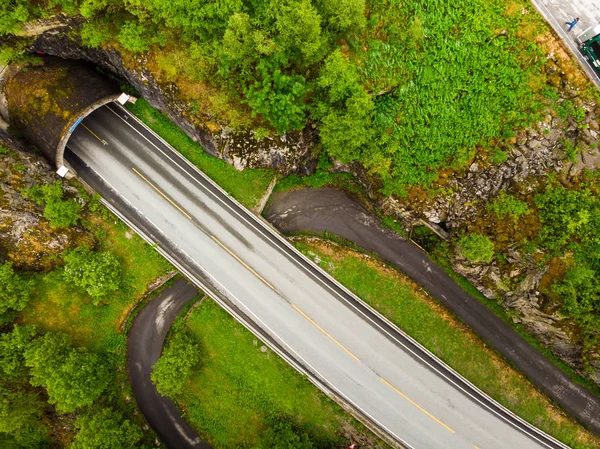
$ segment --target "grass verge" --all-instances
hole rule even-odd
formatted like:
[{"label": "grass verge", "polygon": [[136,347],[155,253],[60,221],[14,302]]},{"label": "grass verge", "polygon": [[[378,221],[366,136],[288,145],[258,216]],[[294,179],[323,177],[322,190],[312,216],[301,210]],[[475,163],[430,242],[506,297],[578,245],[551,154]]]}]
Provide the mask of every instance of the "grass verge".
[{"label": "grass verge", "polygon": [[260,199],[275,175],[274,170],[266,169],[247,169],[239,171],[221,160],[207,154],[200,144],[196,143],[162,113],[155,109],[145,100],[140,99],[134,104],[128,103],[128,109],[197,167],[216,182],[226,191],[248,208],[254,207]]},{"label": "grass verge", "polygon": [[592,434],[568,416],[539,391],[524,377],[492,350],[487,348],[479,338],[440,305],[425,294],[418,286],[396,271],[378,260],[332,243],[313,239],[298,239],[295,247],[313,259],[318,256],[320,266],[368,303],[493,398],[526,420],[575,449],[585,449],[600,448],[600,438]]},{"label": "grass verge", "polygon": [[286,421],[298,432],[308,436],[316,448],[326,449],[347,447],[350,434],[354,441],[362,442],[361,447],[386,447],[359,423],[354,420],[338,406],[258,340],[211,300],[205,299],[189,316],[186,322],[187,327],[197,341],[201,352],[201,361],[187,381],[184,396],[175,399],[186,412],[186,418],[214,448],[263,447],[261,437],[278,423]]}]

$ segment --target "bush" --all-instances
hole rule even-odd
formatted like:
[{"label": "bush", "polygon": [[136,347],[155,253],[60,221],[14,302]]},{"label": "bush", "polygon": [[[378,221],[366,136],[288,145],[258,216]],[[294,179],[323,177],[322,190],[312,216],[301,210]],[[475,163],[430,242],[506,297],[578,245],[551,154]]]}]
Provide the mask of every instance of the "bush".
[{"label": "bush", "polygon": [[41,206],[44,206],[44,217],[49,221],[51,226],[55,228],[67,227],[76,224],[80,217],[82,207],[75,201],[70,199],[66,200],[63,199],[63,189],[60,180],[54,183],[41,186],[36,186],[22,192],[25,197],[29,198]]},{"label": "bush", "polygon": [[496,214],[501,219],[509,216],[516,220],[519,217],[530,212],[527,204],[511,195],[506,194],[504,191],[501,191],[496,199],[488,205],[488,209]]},{"label": "bush", "polygon": [[190,334],[184,329],[174,335],[158,361],[154,367],[151,376],[152,380],[156,386],[159,393],[164,396],[174,397],[182,392],[186,382],[194,367],[199,362],[200,358],[198,345]]},{"label": "bush", "polygon": [[109,409],[104,409],[96,413],[79,416],[76,421],[75,425],[79,430],[71,446],[71,449],[111,449],[116,448],[123,449],[136,447],[143,434],[139,427],[127,420],[119,413]]},{"label": "bush", "polygon": [[0,265],[0,324],[12,321],[15,313],[24,309],[30,299],[33,287],[33,281],[24,279],[15,272],[11,262],[6,262]]},{"label": "bush", "polygon": [[110,293],[114,292],[119,289],[122,283],[122,273],[121,264],[115,256],[108,252],[95,252],[86,247],[81,247],[74,250],[67,252],[64,257],[65,263],[64,272],[64,276],[66,280],[85,290],[93,299],[95,304],[97,304]]},{"label": "bush", "polygon": [[315,449],[315,445],[307,433],[294,428],[291,422],[287,419],[280,419],[271,419],[272,422],[262,435],[259,444],[255,449]]},{"label": "bush", "polygon": [[64,334],[49,333],[32,342],[24,354],[26,366],[31,367],[31,378],[30,383],[35,386],[42,386],[46,388],[49,398],[49,403],[56,404],[56,409],[60,412],[70,413],[81,407],[91,405],[102,393],[106,388],[110,380],[110,372],[108,367],[99,355],[87,352],[84,348],[72,348],[70,339]]},{"label": "bush", "polygon": [[492,259],[494,255],[494,247],[489,237],[478,234],[470,234],[464,236],[459,239],[458,244],[459,251],[465,258],[471,262],[482,262],[489,263]]}]

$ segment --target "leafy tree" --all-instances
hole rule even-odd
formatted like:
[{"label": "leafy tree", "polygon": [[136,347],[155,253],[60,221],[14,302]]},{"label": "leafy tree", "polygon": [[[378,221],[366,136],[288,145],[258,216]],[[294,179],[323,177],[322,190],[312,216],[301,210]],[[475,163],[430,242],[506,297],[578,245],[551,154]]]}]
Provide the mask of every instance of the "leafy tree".
[{"label": "leafy tree", "polygon": [[468,234],[470,235],[465,235],[459,239],[458,246],[460,253],[471,262],[485,262],[487,263],[491,261],[494,255],[494,246],[489,237],[478,234]]},{"label": "leafy tree", "polygon": [[17,381],[26,379],[28,377],[25,366],[24,353],[29,346],[36,333],[34,326],[25,326],[15,325],[12,331],[0,335],[0,378],[7,380],[12,380]]},{"label": "leafy tree", "polygon": [[44,207],[44,217],[49,221],[51,226],[55,228],[66,227],[75,224],[80,217],[81,209],[80,204],[73,200],[69,199],[67,200],[63,199],[63,189],[60,180],[54,183],[41,186],[34,186],[33,188],[23,191],[24,196],[30,198],[39,205]]},{"label": "leafy tree", "polygon": [[190,375],[194,366],[200,361],[200,354],[198,345],[190,334],[184,329],[174,335],[158,361],[154,367],[151,376],[152,380],[156,386],[159,393],[164,396],[174,397],[182,392],[186,381]]},{"label": "leafy tree", "polygon": [[6,262],[0,265],[0,284],[3,288],[0,288],[0,324],[12,321],[14,317],[15,312],[23,310],[30,299],[33,287],[33,281],[24,279],[14,271],[13,267],[11,262]]},{"label": "leafy tree", "polygon": [[563,312],[567,315],[575,319],[588,331],[597,333],[600,328],[600,270],[596,271],[583,260],[578,260],[567,272],[563,279],[552,287],[555,292],[559,293],[563,301]]},{"label": "leafy tree", "polygon": [[488,205],[488,209],[496,214],[500,218],[502,219],[509,216],[516,220],[520,216],[528,214],[530,212],[527,204],[511,195],[506,194],[504,191],[501,191],[496,199]]},{"label": "leafy tree", "polygon": [[3,436],[8,441],[12,441],[12,446],[16,448],[32,449],[46,446],[47,440],[47,430],[41,421],[41,414],[44,408],[42,401],[33,392],[21,391],[17,389],[11,388],[0,382],[0,444]]},{"label": "leafy tree", "polygon": [[307,91],[304,77],[295,74],[287,75],[278,68],[273,69],[262,59],[258,66],[260,80],[254,83],[246,92],[247,101],[251,108],[253,116],[260,115],[270,122],[277,131],[281,134],[291,130],[301,129],[305,121],[305,107],[303,101]]},{"label": "leafy tree", "polygon": [[366,149],[371,147],[374,136],[372,125],[374,106],[372,99],[364,90],[360,90],[347,99],[345,105],[345,111],[333,109],[323,118],[321,128],[321,137],[325,150],[332,156],[343,162],[348,162],[361,159],[367,153]]},{"label": "leafy tree", "polygon": [[0,2],[0,36],[17,32],[20,28],[20,25],[25,22],[30,18],[29,4],[29,0],[9,0]]},{"label": "leafy tree", "polygon": [[166,41],[165,36],[152,27],[147,26],[135,20],[131,20],[124,23],[121,27],[117,39],[124,48],[133,52],[141,52],[149,50],[151,45],[155,44],[166,45]]},{"label": "leafy tree", "polygon": [[88,47],[97,48],[103,43],[111,39],[112,35],[108,24],[100,21],[92,21],[83,23],[80,34],[83,44]]},{"label": "leafy tree", "polygon": [[293,1],[289,0],[271,0],[271,9],[275,11],[276,17],[275,27],[279,33],[279,41],[282,47],[291,51],[308,60],[315,56],[320,48],[324,43],[321,34],[321,19],[316,9],[312,4],[310,0]]},{"label": "leafy tree", "polygon": [[121,266],[117,258],[109,252],[95,252],[86,247],[82,247],[67,252],[64,257],[65,263],[64,272],[64,276],[66,280],[85,290],[93,299],[94,304],[98,304],[104,297],[120,288],[122,281],[122,273]]},{"label": "leafy tree", "polygon": [[63,334],[49,333],[32,342],[30,346],[25,352],[25,365],[31,368],[31,384],[35,386],[44,386],[48,393],[50,404],[56,404],[56,409],[61,412],[72,412],[83,406],[91,405],[106,388],[110,380],[110,371],[104,360],[99,355],[87,352],[84,348],[73,348],[68,337]]},{"label": "leafy tree", "polygon": [[71,446],[72,449],[93,449],[134,448],[143,436],[141,429],[136,425],[128,420],[123,418],[121,414],[110,409],[103,409],[98,412],[91,414],[82,415],[78,417],[75,425],[79,430]]},{"label": "leafy tree", "polygon": [[341,32],[352,28],[361,29],[365,24],[365,18],[364,14],[365,6],[365,0],[321,0],[316,3],[317,7],[322,14],[329,28]]},{"label": "leafy tree", "polygon": [[580,245],[600,244],[600,200],[588,189],[575,190],[566,188],[561,185],[549,184],[544,193],[535,196],[534,200],[539,210],[540,220],[543,226],[539,238],[540,244],[552,253],[557,254],[567,248],[576,249]]}]

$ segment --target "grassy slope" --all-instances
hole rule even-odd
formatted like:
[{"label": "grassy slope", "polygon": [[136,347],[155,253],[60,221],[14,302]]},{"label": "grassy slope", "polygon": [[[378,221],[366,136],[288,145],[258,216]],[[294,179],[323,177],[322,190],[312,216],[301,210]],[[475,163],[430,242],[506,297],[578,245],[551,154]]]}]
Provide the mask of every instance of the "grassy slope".
[{"label": "grassy slope", "polygon": [[252,208],[259,201],[275,174],[273,170],[263,169],[247,169],[241,172],[223,161],[211,156],[204,151],[201,145],[193,141],[180,129],[170,121],[164,114],[153,108],[145,101],[141,99],[134,104],[128,104],[129,109],[133,113],[196,166],[221,186],[226,191],[247,207]]},{"label": "grassy slope", "polygon": [[118,328],[129,310],[146,291],[147,285],[170,269],[170,265],[145,242],[114,217],[107,213],[108,220],[93,218],[90,224],[102,243],[101,249],[113,252],[122,263],[126,285],[103,305],[95,307],[86,293],[69,284],[65,284],[59,270],[45,275],[35,274],[35,290],[33,298],[19,317],[22,322],[36,325],[42,329],[65,332],[73,336],[77,342],[99,351],[110,351],[117,350],[124,353],[125,347],[125,337]]},{"label": "grassy slope", "polygon": [[188,380],[185,394],[178,399],[193,426],[216,448],[254,447],[271,419],[282,416],[288,416],[295,425],[308,433],[320,448],[345,447],[348,440],[343,437],[342,429],[347,430],[354,425],[362,436],[354,435],[369,440],[368,447],[378,447],[382,444],[375,441],[372,436],[309,382],[270,350],[263,351],[262,343],[213,302],[207,299],[193,311],[186,324],[200,344],[202,353],[201,363]]},{"label": "grassy slope", "polygon": [[320,259],[320,265],[369,304],[374,307],[468,379],[498,401],[522,417],[575,449],[600,448],[600,439],[569,418],[531,385],[529,381],[483,344],[470,330],[460,323],[442,307],[428,297],[413,283],[391,268],[376,260],[330,243],[304,242],[296,243],[299,249],[313,258],[317,254]]}]

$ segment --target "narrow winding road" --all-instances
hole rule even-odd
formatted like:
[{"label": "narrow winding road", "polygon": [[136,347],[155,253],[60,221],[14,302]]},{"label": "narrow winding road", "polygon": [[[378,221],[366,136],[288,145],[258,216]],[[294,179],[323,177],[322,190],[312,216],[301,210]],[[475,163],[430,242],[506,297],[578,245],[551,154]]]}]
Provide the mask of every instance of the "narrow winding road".
[{"label": "narrow winding road", "polygon": [[199,437],[187,422],[181,417],[178,409],[171,399],[159,395],[151,380],[150,375],[153,367],[160,357],[166,336],[171,326],[178,315],[188,303],[194,299],[198,293],[197,288],[184,280],[179,280],[147,304],[136,317],[128,335],[128,354],[127,366],[134,395],[140,409],[151,426],[168,449],[212,449],[209,445],[201,441]]},{"label": "narrow winding road", "polygon": [[124,109],[114,103],[94,112],[84,120],[85,127],[78,127],[69,141],[66,158],[84,181],[101,194],[105,203],[126,222],[150,242],[191,280],[289,363],[325,392],[349,406],[361,419],[407,448],[422,449],[516,449],[565,448],[562,444],[514,415],[484,394],[300,254],[279,234],[230,197]]},{"label": "narrow winding road", "polygon": [[291,233],[299,231],[322,233],[327,231],[344,238],[369,251],[377,254],[414,280],[457,316],[478,335],[500,353],[552,399],[580,421],[600,435],[600,398],[585,388],[575,383],[543,355],[522,338],[517,332],[474,297],[468,294],[459,286],[419,248],[388,228],[382,227],[378,220],[369,214],[358,204],[341,191],[329,188],[319,189],[306,189],[274,194],[264,216],[283,233]]}]

